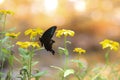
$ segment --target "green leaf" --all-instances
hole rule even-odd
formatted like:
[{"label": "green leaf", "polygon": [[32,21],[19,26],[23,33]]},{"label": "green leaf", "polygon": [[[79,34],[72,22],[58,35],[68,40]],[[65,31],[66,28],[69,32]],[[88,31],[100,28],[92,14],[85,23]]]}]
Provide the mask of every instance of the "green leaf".
[{"label": "green leaf", "polygon": [[19,55],[23,58],[21,59],[28,60],[30,57],[30,55]]},{"label": "green leaf", "polygon": [[5,49],[7,48],[2,48],[2,52],[5,54],[9,54],[9,50]]},{"label": "green leaf", "polygon": [[18,49],[20,54],[20,55],[22,58],[23,62],[27,61],[30,57],[29,53],[27,49],[20,48]]},{"label": "green leaf", "polygon": [[36,62],[32,62],[32,66],[34,66],[39,63],[37,60]]},{"label": "green leaf", "polygon": [[105,67],[97,66],[91,70],[95,73],[98,73],[106,67],[104,66]]},{"label": "green leaf", "polygon": [[65,49],[64,52],[67,57],[69,53],[67,49]]},{"label": "green leaf", "polygon": [[78,60],[71,60],[71,62],[79,63],[78,64],[79,68],[81,68],[81,69],[85,67],[85,65],[82,61]]},{"label": "green leaf", "polygon": [[18,49],[20,54],[24,56],[26,56],[28,54],[28,50],[21,48]]},{"label": "green leaf", "polygon": [[0,76],[4,75],[4,73],[2,72],[0,72]]},{"label": "green leaf", "polygon": [[120,75],[118,79],[119,80],[120,80]]},{"label": "green leaf", "polygon": [[61,54],[66,54],[64,55],[68,56],[68,50],[64,48],[60,47],[58,47],[58,52]]},{"label": "green leaf", "polygon": [[11,27],[13,28],[8,29],[8,31],[13,31],[17,28],[15,27]]},{"label": "green leaf", "polygon": [[14,59],[19,62],[21,63],[21,61],[17,58],[14,56]]},{"label": "green leaf", "polygon": [[40,77],[46,74],[47,73],[49,72],[46,71],[40,71],[42,72],[37,72],[37,73],[32,76],[34,77]]},{"label": "green leaf", "polygon": [[8,71],[6,76],[5,79],[6,80],[12,80],[12,72],[10,71]]},{"label": "green leaf", "polygon": [[65,53],[64,52],[64,48],[60,47],[58,47],[58,52],[61,54]]},{"label": "green leaf", "polygon": [[107,80],[104,76],[98,75],[96,77],[91,80]]},{"label": "green leaf", "polygon": [[8,38],[10,37],[6,36],[2,39],[2,43],[4,43],[9,42]]},{"label": "green leaf", "polygon": [[27,64],[26,66],[25,64],[23,67],[23,71],[24,69],[26,71],[28,68]]},{"label": "green leaf", "polygon": [[11,55],[9,57],[9,63],[12,67],[13,63],[14,57],[15,56]]},{"label": "green leaf", "polygon": [[71,42],[70,41],[66,41],[66,43],[71,44]]},{"label": "green leaf", "polygon": [[66,71],[65,69],[64,76],[65,77],[66,77],[70,75],[70,74],[74,74],[75,71],[72,69],[67,69]]},{"label": "green leaf", "polygon": [[57,66],[49,66],[51,67],[59,70],[63,72],[65,71],[61,68]]}]

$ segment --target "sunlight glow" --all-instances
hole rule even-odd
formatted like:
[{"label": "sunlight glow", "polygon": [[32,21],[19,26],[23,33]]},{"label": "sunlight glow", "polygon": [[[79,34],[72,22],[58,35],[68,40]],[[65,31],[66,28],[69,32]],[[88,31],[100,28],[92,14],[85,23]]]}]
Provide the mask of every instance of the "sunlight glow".
[{"label": "sunlight glow", "polygon": [[57,8],[58,2],[58,0],[45,0],[44,3],[45,10],[48,12],[53,11]]},{"label": "sunlight glow", "polygon": [[114,9],[114,10],[111,17],[112,17],[112,21],[117,24],[120,25],[119,22],[120,24],[120,8],[118,8]]},{"label": "sunlight glow", "polygon": [[43,10],[43,1],[39,0],[35,0],[32,2],[31,9],[31,13],[34,14],[38,14],[39,12],[43,12],[44,8]]},{"label": "sunlight glow", "polygon": [[78,11],[85,11],[86,7],[86,4],[84,0],[79,0],[81,1],[77,1],[75,4],[75,9]]},{"label": "sunlight glow", "polygon": [[0,0],[0,4],[2,4],[4,1],[5,0]]},{"label": "sunlight glow", "polygon": [[86,4],[85,0],[69,0],[74,3],[74,6],[75,10],[82,12],[84,12],[86,9]]}]

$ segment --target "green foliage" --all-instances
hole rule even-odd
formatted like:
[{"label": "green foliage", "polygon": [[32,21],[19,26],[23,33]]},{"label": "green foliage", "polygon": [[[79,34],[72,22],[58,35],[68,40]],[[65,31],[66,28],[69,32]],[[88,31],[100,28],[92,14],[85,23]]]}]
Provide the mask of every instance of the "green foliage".
[{"label": "green foliage", "polygon": [[85,68],[85,65],[82,61],[78,60],[71,60],[71,62],[77,63],[79,68],[81,69]]},{"label": "green foliage", "polygon": [[40,80],[40,76],[41,77],[49,72],[45,71],[41,71],[41,72],[37,70],[36,69],[36,73],[32,75],[35,79],[36,80]]},{"label": "green foliage", "polygon": [[29,75],[27,69],[26,68],[22,68],[20,71],[20,75],[17,77],[20,78],[22,80],[27,80]]},{"label": "green foliage", "polygon": [[59,54],[62,54],[60,55],[65,54],[66,56],[70,55],[68,53],[68,50],[64,48],[60,47],[58,47],[58,50]]},{"label": "green foliage", "polygon": [[55,66],[51,66],[51,67],[56,69],[63,73],[63,75],[62,75],[64,78],[70,75],[70,74],[74,74],[75,71],[72,69],[62,69],[61,67]]},{"label": "green foliage", "polygon": [[38,65],[38,61],[34,61],[31,59],[35,56],[34,55],[35,50],[34,52],[35,49],[34,48],[28,49],[20,48],[18,49],[21,59],[14,58],[16,59],[16,60],[22,64],[22,69],[20,70],[20,74],[18,78],[20,78],[22,80],[30,80],[32,78],[36,78],[34,79],[39,80],[41,76],[45,75],[47,72],[45,71],[40,71],[36,70],[36,73],[32,74],[32,67],[34,67],[37,63]]},{"label": "green foliage", "polygon": [[60,68],[62,67],[54,66],[49,66],[51,67],[59,70],[63,72],[64,72],[64,69]]},{"label": "green foliage", "polygon": [[[4,65],[4,64],[7,60],[9,64],[9,69],[7,73],[6,78],[5,80],[11,80],[12,78],[12,69],[14,61],[13,63],[14,60],[14,56],[13,54],[14,52],[12,50],[12,49],[14,46],[13,42],[10,38],[10,37],[4,35],[9,31],[13,31],[13,29],[7,31],[6,29],[6,25],[4,24],[6,24],[7,14],[1,14],[0,12],[0,26],[1,24],[0,29],[1,29],[0,34],[0,59],[1,65],[0,66],[1,72],[0,73],[2,73],[2,72]],[[4,77],[1,77],[4,75],[2,74],[0,74],[0,80]]]},{"label": "green foliage", "polygon": [[70,75],[70,74],[74,74],[74,70],[72,69],[68,69],[64,71],[64,77],[66,77]]},{"label": "green foliage", "polygon": [[94,79],[91,80],[108,80],[104,77],[99,75],[100,76],[98,76]]},{"label": "green foliage", "polygon": [[[58,53],[65,56],[64,64],[65,65],[61,67],[55,66],[51,66],[51,67],[56,69],[60,72],[58,77],[59,77],[60,80],[69,80],[69,79],[71,75],[79,80],[120,80],[120,70],[118,69],[116,69],[119,64],[120,66],[120,62],[113,64],[114,63],[110,63],[109,57],[110,55],[110,51],[113,50],[117,51],[119,48],[119,44],[118,42],[107,39],[99,43],[101,44],[103,49],[107,48],[108,49],[104,56],[105,58],[106,63],[102,66],[89,67],[89,64],[88,66],[79,59],[81,54],[79,55],[78,53],[78,59],[74,59],[69,60],[69,54],[68,45],[66,44],[71,44],[71,42],[67,40],[67,36],[69,36],[73,37],[75,33],[76,32],[69,30],[63,29],[59,31],[58,32],[56,37],[59,37],[64,36],[64,46],[62,47],[58,47]],[[40,62],[38,61],[33,61],[33,59],[34,55],[37,50],[41,50],[42,48],[37,49],[34,47],[39,47],[39,45],[34,43],[36,38],[35,34],[32,34],[30,40],[32,40],[34,44],[33,44],[27,48],[25,48],[26,46],[25,44],[23,48],[18,47],[18,50],[19,54],[18,54],[20,58],[18,58],[15,56],[14,55],[14,50],[13,50],[15,43],[11,37],[4,35],[8,32],[11,32],[15,30],[17,28],[11,28],[7,30],[6,29],[6,22],[7,16],[8,14],[12,14],[12,12],[3,10],[1,15],[1,12],[0,15],[0,30],[1,28],[0,35],[0,63],[1,61],[0,70],[1,68],[0,75],[0,80],[13,80],[12,76],[13,78],[12,72],[13,74],[14,59],[20,63],[22,67],[20,67],[20,69],[18,77],[19,78],[22,80],[30,80],[33,78],[36,80],[40,80],[41,77],[48,73],[47,71],[43,71],[35,70],[35,73],[33,73],[34,66],[38,64]],[[2,72],[5,61],[8,61],[9,65],[9,70],[8,70],[5,78],[3,78],[4,73]],[[71,68],[69,65],[72,63],[76,64],[78,65],[74,68]],[[41,35],[42,33],[43,32],[37,29],[35,30],[39,32],[37,33],[36,34],[37,35]],[[105,70],[106,72],[108,69],[109,74],[104,74]],[[80,48],[79,48],[75,51],[81,53],[79,49],[82,49]],[[28,30],[26,34],[29,33],[29,30]],[[83,52],[85,53],[86,51],[84,50]],[[32,33],[35,33],[33,30]],[[29,44],[30,43],[26,44],[29,45]],[[73,64],[72,66],[74,66]]]}]

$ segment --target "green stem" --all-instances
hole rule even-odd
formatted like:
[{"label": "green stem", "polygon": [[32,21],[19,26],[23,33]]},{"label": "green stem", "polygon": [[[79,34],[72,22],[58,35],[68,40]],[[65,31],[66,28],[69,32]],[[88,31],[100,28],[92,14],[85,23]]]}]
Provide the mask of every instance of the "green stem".
[{"label": "green stem", "polygon": [[28,66],[28,72],[29,70],[28,76],[28,80],[32,79],[31,78],[31,64],[32,56],[32,52],[30,52],[30,54]]},{"label": "green stem", "polygon": [[68,68],[69,58],[68,56],[65,56],[65,69],[67,69]]},{"label": "green stem", "polygon": [[11,69],[9,69],[7,77],[10,79],[8,80],[12,80],[12,75],[13,71],[12,73],[12,67],[9,68]]},{"label": "green stem", "polygon": [[4,15],[4,19],[2,29],[2,40],[4,37],[5,31],[6,19],[7,15]]},{"label": "green stem", "polygon": [[[69,53],[67,47],[67,38],[68,37],[64,36],[64,47],[66,51],[65,54],[65,63],[64,70],[65,72],[68,68],[69,60]],[[62,77],[62,80],[68,80],[64,77]]]},{"label": "green stem", "polygon": [[[65,54],[65,69],[67,69],[68,68],[69,58],[68,54]],[[67,46],[66,42],[67,40],[66,36],[64,36],[64,47],[67,51]]]},{"label": "green stem", "polygon": [[66,40],[67,42],[67,39],[65,35],[64,38],[64,48],[67,49]]},{"label": "green stem", "polygon": [[32,70],[31,72],[32,66],[32,53],[31,51],[30,60],[30,76],[31,74]]},{"label": "green stem", "polygon": [[32,79],[31,78],[32,70],[32,62],[33,52],[33,48],[30,53],[29,64],[29,76],[28,80]]},{"label": "green stem", "polygon": [[[0,57],[2,58],[1,61],[1,70],[3,70],[4,62],[4,53],[3,55],[2,50],[3,46],[1,41],[0,50]],[[8,15],[4,15],[4,20],[2,28],[2,32],[1,37],[2,35],[1,40],[5,39],[4,38],[5,29],[6,17]]]},{"label": "green stem", "polygon": [[[10,74],[10,78],[12,79],[13,68],[13,64],[14,58],[12,51],[11,50],[13,49],[10,49],[10,53],[9,60],[10,70],[9,68]],[[11,43],[11,45],[12,45],[12,44]]]},{"label": "green stem", "polygon": [[76,76],[78,80],[81,80],[77,74],[74,75]]},{"label": "green stem", "polygon": [[105,53],[106,64],[108,65],[109,63],[109,58],[110,50],[106,50],[108,51]]},{"label": "green stem", "polygon": [[[4,67],[4,61],[2,57],[2,62],[1,62],[1,71],[3,71],[3,67]],[[2,54],[2,53],[1,53]],[[3,56],[2,56],[3,57]]]},{"label": "green stem", "polygon": [[62,76],[61,80],[67,80]]},{"label": "green stem", "polygon": [[64,80],[64,77],[62,76],[61,80]]},{"label": "green stem", "polygon": [[3,31],[5,31],[6,19],[7,15],[4,15],[4,19],[3,26]]}]

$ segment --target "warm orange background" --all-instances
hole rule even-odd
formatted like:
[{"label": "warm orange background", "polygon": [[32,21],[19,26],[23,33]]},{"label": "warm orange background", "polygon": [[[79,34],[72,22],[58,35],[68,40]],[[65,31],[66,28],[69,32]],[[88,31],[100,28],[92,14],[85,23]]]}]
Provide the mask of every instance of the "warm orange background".
[{"label": "warm orange background", "polygon": [[[94,63],[100,62],[104,62],[104,52],[99,44],[100,41],[107,38],[110,39],[120,42],[120,0],[0,0],[0,9],[12,10],[12,11],[16,13],[12,16],[8,16],[7,19],[7,25],[6,23],[7,28],[16,27],[16,32],[23,32],[27,29],[30,28],[34,28],[39,27],[45,30],[49,28],[50,26],[55,25],[59,28],[56,29],[62,29],[62,28],[74,30],[75,32],[75,37],[71,38],[69,36],[69,40],[73,43],[67,47],[70,49],[72,57],[77,57],[73,54],[72,53],[72,49],[75,47],[81,47],[87,50],[88,52],[84,55],[82,55],[82,58],[86,58],[85,59],[89,64]],[[40,57],[35,58],[40,61],[40,65],[36,66],[39,67],[43,67],[39,69],[45,69],[52,70],[45,66],[56,65],[60,65],[64,62],[61,61],[65,59],[58,58],[57,54],[54,56],[48,53],[43,55],[41,54],[46,52],[47,51],[43,51],[38,54]],[[63,40],[53,37],[56,42],[54,45],[55,51],[57,52],[57,47],[62,46],[61,41]],[[120,52],[111,52],[114,53],[118,53],[118,54],[111,54],[111,60],[114,61],[119,58],[119,53]],[[27,39],[22,37],[24,33],[21,33],[23,34],[19,37],[19,40],[25,41]],[[48,58],[48,60],[45,59]]]}]

